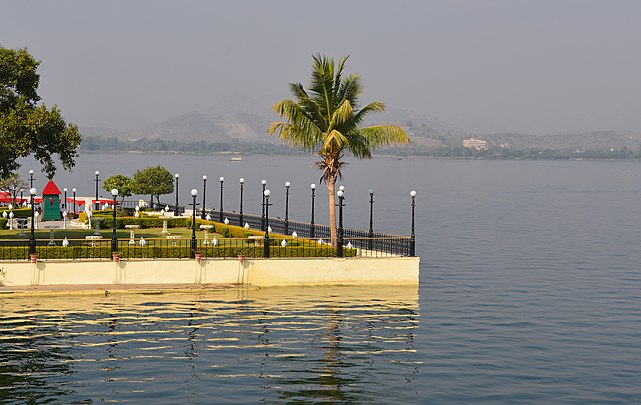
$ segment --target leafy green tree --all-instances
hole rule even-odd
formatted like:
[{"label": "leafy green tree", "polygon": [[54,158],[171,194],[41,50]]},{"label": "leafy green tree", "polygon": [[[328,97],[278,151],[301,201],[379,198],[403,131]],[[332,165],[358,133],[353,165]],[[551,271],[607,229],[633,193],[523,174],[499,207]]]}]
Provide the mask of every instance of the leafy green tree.
[{"label": "leafy green tree", "polygon": [[75,124],[67,124],[63,119],[60,111],[55,105],[49,109],[43,104],[39,104],[40,98],[37,92],[40,77],[37,72],[37,68],[40,63],[31,56],[26,49],[12,50],[0,46],[0,178],[6,178],[20,167],[18,159],[32,155],[43,165],[43,170],[50,179],[55,175],[56,167],[53,155],[57,155],[60,162],[65,170],[70,170],[74,166],[81,137]]},{"label": "leafy green tree", "polygon": [[158,165],[156,166],[151,166],[141,170],[136,171],[133,176],[134,184],[134,192],[137,194],[146,195],[150,195],[152,206],[154,195],[158,204],[160,204],[159,196],[162,195],[172,193],[174,190],[174,177],[165,167]]},{"label": "leafy green tree", "polygon": [[322,179],[327,185],[329,193],[329,206],[331,237],[335,245],[336,238],[335,189],[335,181],[342,176],[342,169],[345,164],[343,157],[347,151],[357,158],[372,158],[372,149],[384,145],[406,143],[410,141],[404,130],[394,125],[378,125],[363,127],[362,124],[366,114],[384,111],[384,104],[380,102],[372,102],[359,109],[359,99],[362,93],[360,74],[351,74],[343,79],[343,70],[348,57],[342,58],[336,67],[333,59],[317,55],[313,59],[312,73],[308,91],[299,83],[290,83],[290,90],[295,100],[281,100],[272,107],[275,113],[286,119],[286,122],[274,122],[267,131],[269,135],[278,133],[281,140],[294,147],[317,153],[321,159],[314,164],[322,171]]},{"label": "leafy green tree", "polygon": [[118,194],[121,198],[121,205],[126,197],[130,197],[134,192],[135,188],[135,181],[126,176],[121,174],[117,174],[106,179],[103,183],[103,189],[109,192],[114,188],[118,190]]}]

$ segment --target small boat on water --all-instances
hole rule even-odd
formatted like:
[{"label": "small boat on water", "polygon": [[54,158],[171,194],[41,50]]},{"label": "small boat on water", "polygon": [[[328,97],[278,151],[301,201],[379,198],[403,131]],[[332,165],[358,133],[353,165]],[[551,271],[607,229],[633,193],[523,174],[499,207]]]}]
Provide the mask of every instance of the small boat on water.
[{"label": "small boat on water", "polygon": [[232,161],[237,162],[242,161],[242,157],[238,156],[235,156],[230,159],[230,161]]}]

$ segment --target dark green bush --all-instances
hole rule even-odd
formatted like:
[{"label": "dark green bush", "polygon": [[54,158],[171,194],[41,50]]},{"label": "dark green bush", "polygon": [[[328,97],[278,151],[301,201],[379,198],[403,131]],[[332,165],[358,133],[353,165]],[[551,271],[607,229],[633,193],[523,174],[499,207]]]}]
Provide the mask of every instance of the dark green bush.
[{"label": "dark green bush", "polygon": [[10,211],[6,208],[8,207],[3,207],[0,211],[0,217],[2,217],[2,212],[6,211],[7,215],[12,211],[14,214],[14,218],[26,218],[31,217],[31,208],[25,207],[16,208]]}]

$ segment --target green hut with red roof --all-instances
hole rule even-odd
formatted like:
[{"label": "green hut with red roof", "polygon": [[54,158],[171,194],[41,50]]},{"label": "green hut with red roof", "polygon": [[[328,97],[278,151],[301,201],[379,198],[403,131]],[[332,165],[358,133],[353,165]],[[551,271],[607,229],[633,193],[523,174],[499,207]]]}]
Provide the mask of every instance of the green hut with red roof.
[{"label": "green hut with red roof", "polygon": [[54,220],[60,220],[60,196],[61,192],[51,179],[46,185],[42,193],[43,198],[42,202],[42,206],[43,214],[42,219],[43,221]]}]

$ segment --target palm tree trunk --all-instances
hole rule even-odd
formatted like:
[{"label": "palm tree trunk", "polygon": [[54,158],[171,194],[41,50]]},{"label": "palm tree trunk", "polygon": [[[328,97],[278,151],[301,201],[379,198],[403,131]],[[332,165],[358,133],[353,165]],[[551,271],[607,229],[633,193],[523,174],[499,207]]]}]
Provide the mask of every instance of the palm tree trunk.
[{"label": "palm tree trunk", "polygon": [[335,249],[337,246],[337,233],[336,222],[335,199],[335,179],[331,175],[327,182],[327,184],[329,195],[329,212],[330,230],[332,245]]}]

